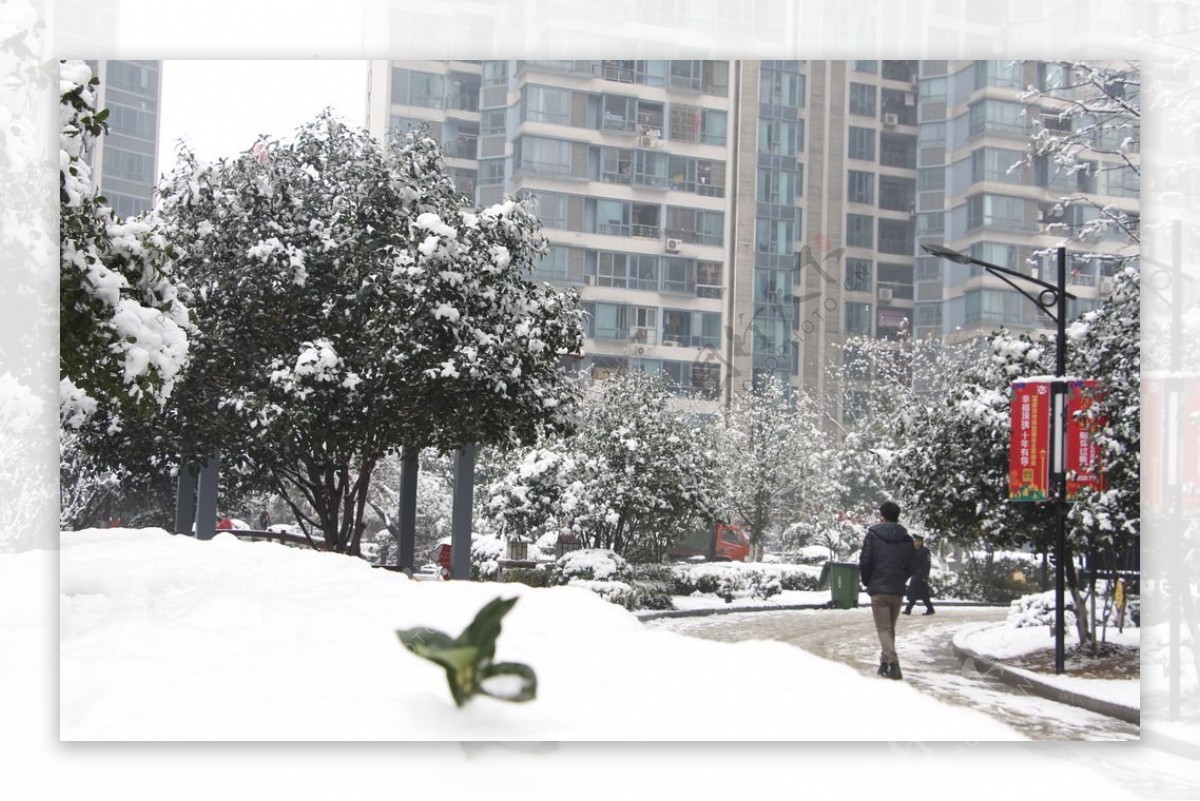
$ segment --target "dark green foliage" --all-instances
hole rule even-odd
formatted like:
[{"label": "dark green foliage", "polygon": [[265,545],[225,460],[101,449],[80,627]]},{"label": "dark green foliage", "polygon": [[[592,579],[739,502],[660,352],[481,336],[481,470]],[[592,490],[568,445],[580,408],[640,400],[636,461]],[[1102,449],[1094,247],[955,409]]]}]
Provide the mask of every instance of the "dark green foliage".
[{"label": "dark green foliage", "polygon": [[550,575],[548,571],[540,568],[505,568],[500,571],[497,581],[504,583],[518,583],[533,587],[545,587],[550,585]]},{"label": "dark green foliage", "polygon": [[[443,667],[456,705],[461,707],[477,693],[512,702],[524,702],[536,698],[536,675],[530,666],[519,663],[494,663],[495,645],[501,630],[501,620],[518,600],[496,598],[482,608],[468,627],[456,638],[431,628],[418,628],[396,631],[401,643],[412,652]],[[505,692],[486,687],[487,680],[501,676],[515,676],[521,680],[517,691]]]},{"label": "dark green foliage", "polygon": [[1024,595],[1039,591],[1036,573],[1037,568],[1028,561],[1003,557],[992,560],[972,560],[958,575],[954,592],[962,599],[997,604],[1008,604]]},{"label": "dark green foliage", "polygon": [[818,589],[818,577],[810,573],[794,570],[784,570],[780,572],[780,583],[783,590],[800,591],[813,591]]}]

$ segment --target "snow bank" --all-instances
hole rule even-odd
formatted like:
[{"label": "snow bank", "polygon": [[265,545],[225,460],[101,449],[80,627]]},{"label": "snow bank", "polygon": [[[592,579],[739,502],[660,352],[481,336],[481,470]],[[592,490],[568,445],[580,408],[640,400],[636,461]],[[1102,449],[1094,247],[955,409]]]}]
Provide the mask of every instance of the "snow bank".
[{"label": "snow bank", "polygon": [[[226,534],[205,543],[156,530],[96,529],[62,533],[60,591],[60,727],[64,740],[470,740],[497,741],[594,740],[885,740],[968,741],[1022,739],[1013,730],[975,710],[944,705],[901,683],[873,681],[850,668],[776,642],[716,643],[644,628],[633,616],[582,588],[455,582],[416,582],[349,557],[238,540]],[[529,663],[539,675],[538,699],[514,706],[482,697],[456,710],[440,669],[402,649],[394,630],[427,625],[457,634],[486,602],[499,595],[521,599],[505,619],[495,658]],[[726,692],[714,693],[714,676],[754,676]]]}]

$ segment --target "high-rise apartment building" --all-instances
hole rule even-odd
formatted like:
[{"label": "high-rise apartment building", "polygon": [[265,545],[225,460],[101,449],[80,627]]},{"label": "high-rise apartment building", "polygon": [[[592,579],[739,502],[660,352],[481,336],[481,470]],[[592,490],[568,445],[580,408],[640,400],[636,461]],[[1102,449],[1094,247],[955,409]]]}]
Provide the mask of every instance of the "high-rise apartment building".
[{"label": "high-rise apartment building", "polygon": [[160,78],[161,61],[143,61],[101,60],[87,62],[100,79],[97,108],[109,109],[107,134],[99,138],[93,146],[91,157],[95,183],[119,217],[133,216],[152,207],[157,179],[157,148],[159,136]]},{"label": "high-rise apartment building", "polygon": [[[1060,66],[1045,62],[588,60],[373,62],[369,122],[375,135],[425,122],[444,145],[449,169],[460,189],[482,205],[516,193],[533,193],[551,249],[537,277],[580,288],[588,314],[585,366],[599,374],[623,368],[647,370],[672,378],[681,391],[715,402],[768,372],[842,407],[843,399],[830,396],[829,376],[847,336],[864,335],[887,340],[928,335],[950,339],[999,327],[1048,327],[1027,298],[978,269],[950,267],[919,253],[922,243],[944,244],[997,264],[1027,271],[1035,250],[1051,248],[1090,213],[1087,204],[1059,204],[1069,192],[1088,192],[1137,210],[1137,176],[1130,171],[1059,173],[1049,163],[1009,170],[1027,151],[1034,124],[1061,124],[1047,101],[1022,97],[1025,86],[1063,86]],[[1081,297],[1069,311],[1072,317],[1097,303],[1117,262],[1073,257],[1070,290]],[[1116,239],[1086,243],[1088,256],[1121,249]]]}]

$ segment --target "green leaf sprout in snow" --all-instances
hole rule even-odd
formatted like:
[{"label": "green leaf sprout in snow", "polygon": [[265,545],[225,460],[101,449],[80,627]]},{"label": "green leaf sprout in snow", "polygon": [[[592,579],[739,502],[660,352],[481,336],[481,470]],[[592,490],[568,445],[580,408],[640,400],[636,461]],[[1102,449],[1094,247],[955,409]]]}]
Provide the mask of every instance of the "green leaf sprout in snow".
[{"label": "green leaf sprout in snow", "polygon": [[507,701],[520,702],[532,700],[536,695],[536,675],[528,665],[517,663],[494,663],[495,643],[501,631],[501,619],[516,602],[516,598],[506,599],[496,598],[481,609],[472,622],[456,639],[443,632],[427,628],[419,628],[397,631],[400,641],[408,650],[443,667],[456,705],[461,707],[476,693]]}]

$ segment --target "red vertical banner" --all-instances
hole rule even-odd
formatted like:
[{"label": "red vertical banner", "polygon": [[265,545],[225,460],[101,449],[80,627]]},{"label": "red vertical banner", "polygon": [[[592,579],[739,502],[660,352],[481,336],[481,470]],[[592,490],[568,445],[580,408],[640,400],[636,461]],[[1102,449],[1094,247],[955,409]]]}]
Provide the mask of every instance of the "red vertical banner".
[{"label": "red vertical banner", "polygon": [[1161,376],[1143,375],[1141,386],[1141,451],[1151,457],[1140,462],[1142,503],[1147,513],[1160,514],[1164,512],[1164,490],[1165,472],[1163,468],[1163,456],[1165,452],[1165,439],[1164,432],[1165,416],[1164,412],[1165,400],[1164,382]]},{"label": "red vertical banner", "polygon": [[1009,501],[1049,501],[1049,457],[1051,400],[1050,383],[1045,381],[1020,381],[1012,383],[1009,484]]},{"label": "red vertical banner", "polygon": [[1105,417],[1095,417],[1088,414],[1092,407],[1099,402],[1099,384],[1092,380],[1075,380],[1068,383],[1066,435],[1066,501],[1076,501],[1084,488],[1104,490],[1104,477],[1094,434],[1106,424]]}]

